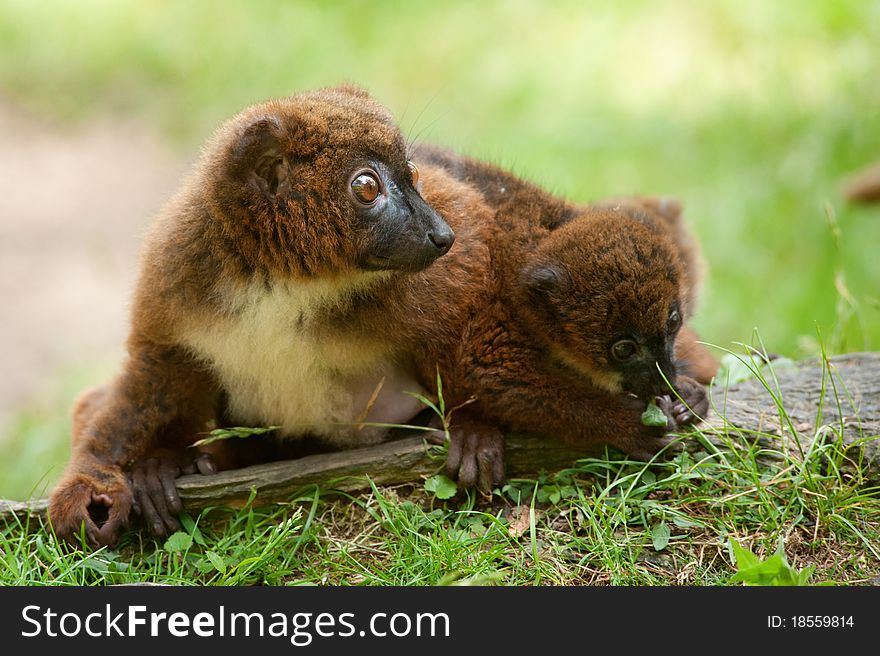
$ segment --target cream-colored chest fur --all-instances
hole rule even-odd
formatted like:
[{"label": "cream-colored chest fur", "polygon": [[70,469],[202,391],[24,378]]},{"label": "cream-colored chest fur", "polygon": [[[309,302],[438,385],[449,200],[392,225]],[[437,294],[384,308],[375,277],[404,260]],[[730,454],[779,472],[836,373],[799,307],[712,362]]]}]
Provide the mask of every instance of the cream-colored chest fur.
[{"label": "cream-colored chest fur", "polygon": [[356,422],[405,423],[421,410],[420,404],[404,391],[424,393],[411,374],[395,363],[394,353],[383,342],[382,335],[367,335],[345,338],[316,324],[318,311],[328,305],[337,304],[360,286],[377,283],[376,274],[365,274],[359,278],[340,283],[322,281],[276,285],[270,289],[255,284],[242,290],[231,300],[235,311],[232,315],[204,318],[190,328],[182,338],[188,347],[200,357],[211,362],[228,396],[231,414],[237,421],[256,426],[279,425],[287,437],[314,433],[339,443],[366,443],[380,439],[385,429],[357,428]]}]

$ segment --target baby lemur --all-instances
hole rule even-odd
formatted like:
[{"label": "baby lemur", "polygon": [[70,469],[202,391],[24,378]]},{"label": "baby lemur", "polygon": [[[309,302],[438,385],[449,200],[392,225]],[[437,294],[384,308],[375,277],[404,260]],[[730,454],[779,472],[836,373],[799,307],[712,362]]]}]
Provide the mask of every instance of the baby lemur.
[{"label": "baby lemur", "polygon": [[[666,434],[708,412],[706,388],[718,364],[684,323],[691,313],[701,273],[698,248],[680,221],[680,205],[674,201],[639,199],[611,201],[584,208],[572,205],[496,167],[434,148],[424,148],[417,159],[440,165],[461,180],[478,187],[496,211],[492,240],[491,301],[474,315],[452,357],[439,356],[448,404],[455,405],[473,395],[473,401],[454,416],[446,471],[464,483],[488,490],[503,479],[503,431],[516,431],[556,436],[589,449],[608,444],[638,458],[647,459],[671,440]],[[646,427],[639,420],[648,400],[655,399],[667,416],[666,427]],[[675,386],[677,397],[671,394],[667,381]]]}]

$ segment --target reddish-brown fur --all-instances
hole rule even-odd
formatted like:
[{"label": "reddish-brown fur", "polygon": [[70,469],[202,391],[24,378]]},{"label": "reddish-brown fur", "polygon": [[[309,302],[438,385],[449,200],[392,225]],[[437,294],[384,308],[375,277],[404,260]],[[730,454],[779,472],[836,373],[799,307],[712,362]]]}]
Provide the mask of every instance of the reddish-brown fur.
[{"label": "reddish-brown fur", "polygon": [[[693,314],[701,291],[706,268],[703,260],[700,246],[682,219],[682,204],[674,198],[659,198],[643,197],[609,200],[594,204],[595,206],[615,210],[628,210],[645,213],[642,218],[656,222],[667,229],[667,237],[672,241],[675,252],[682,266],[682,294],[685,306],[685,315],[689,317]],[[703,385],[708,385],[717,372],[719,362],[706,347],[699,343],[699,337],[688,324],[682,326],[676,341],[676,348],[679,359],[686,373]]]},{"label": "reddish-brown fur", "polygon": [[[262,375],[258,364],[245,380],[223,371],[198,340],[218,329],[247,331],[246,313],[255,307],[280,324],[274,334],[291,342],[292,353],[308,353],[310,343],[329,350],[342,366],[362,355],[361,376],[376,363],[408,376],[414,351],[428,340],[449,343],[460,330],[462,310],[487,271],[487,218],[479,215],[479,194],[453,181],[446,172],[426,165],[423,174],[436,188],[432,200],[460,236],[451,255],[424,269],[450,243],[443,222],[411,186],[404,140],[387,111],[361,91],[346,87],[313,92],[250,107],[218,130],[189,179],[156,220],[145,242],[133,307],[127,361],[115,381],[83,395],[74,408],[73,450],[69,465],[51,496],[49,512],[56,534],[72,540],[84,526],[88,542],[95,546],[115,543],[134,505],[160,534],[175,529],[180,502],[172,481],[180,472],[212,469],[189,445],[211,427],[239,421],[236,397],[267,393],[247,389]],[[366,165],[380,169],[388,194],[388,210],[402,215],[388,226],[360,219],[347,190],[352,172]],[[342,445],[377,439],[369,431],[341,428],[333,439]],[[275,293],[294,295],[289,317],[279,314],[285,305],[266,305]],[[278,423],[278,417],[255,406],[249,421],[265,425]],[[266,343],[233,345],[235,359],[252,349],[256,361]],[[346,385],[350,379],[330,368],[319,379]],[[377,262],[391,261],[390,270],[373,274]],[[374,380],[353,390],[368,394],[381,375]],[[390,201],[395,193],[406,199],[393,208]],[[419,236],[425,229],[435,247]],[[298,389],[303,396],[323,390]]]},{"label": "reddish-brown fur", "polygon": [[[666,432],[694,418],[684,407],[667,397],[661,401],[670,422],[665,429],[643,426],[640,419],[647,400],[625,395],[609,377],[607,341],[615,321],[646,333],[659,331],[673,299],[679,301],[686,319],[700,278],[698,249],[680,222],[680,205],[653,199],[611,201],[587,208],[574,206],[496,167],[440,150],[425,148],[421,159],[441,165],[458,179],[481,190],[494,211],[489,302],[474,309],[459,341],[425,360],[425,383],[432,373],[433,357],[439,362],[448,407],[475,400],[453,416],[453,428],[447,470],[465,483],[487,489],[503,477],[503,441],[500,430],[552,435],[582,445],[587,453],[607,444],[645,460],[669,442]],[[686,325],[678,335],[677,358],[691,360],[683,368],[699,380],[679,375],[674,382],[679,393],[701,415],[708,408],[704,389],[718,365]],[[534,312],[535,300],[522,278],[524,270],[543,264],[563,265],[570,283],[558,301],[567,316],[542,317]]]},{"label": "reddish-brown fur", "polygon": [[[380,159],[397,186],[405,185],[407,155],[402,138],[386,111],[358,90],[346,88],[316,92],[250,107],[218,131],[189,180],[159,216],[145,244],[128,342],[129,358],[117,380],[82,395],[75,408],[72,460],[51,498],[50,517],[58,534],[70,539],[83,527],[91,545],[114,544],[133,506],[159,534],[175,529],[180,504],[173,482],[176,475],[240,463],[221,448],[213,461],[188,446],[211,426],[243,422],[235,399],[249,394],[250,379],[231,377],[201,340],[228,323],[246,337],[248,312],[285,288],[295,296],[318,282],[323,293],[297,310],[295,303],[275,334],[283,340],[292,332],[316,347],[363,355],[411,376],[432,392],[439,366],[448,408],[477,400],[457,412],[450,459],[463,482],[487,488],[503,477],[501,429],[551,434],[584,445],[585,451],[606,443],[639,457],[648,457],[666,442],[665,431],[643,427],[639,419],[645,403],[605,388],[557,353],[526,310],[530,300],[521,275],[535,257],[554,256],[553,242],[599,216],[611,222],[623,220],[612,207],[587,210],[569,204],[501,170],[438,151],[416,159],[421,170],[420,194],[458,234],[453,248],[425,269],[428,255],[404,256],[395,269],[376,275],[365,273],[376,261],[364,255],[375,247],[375,231],[353,229],[358,220],[344,191],[357,162]],[[679,276],[690,281],[666,287],[650,277],[628,297],[637,305],[653,285],[661,299],[678,290],[686,297],[698,278],[680,239]],[[589,280],[600,232],[583,254],[562,258]],[[374,441],[377,436],[353,429],[333,436],[337,445]],[[245,421],[265,425],[279,423],[277,415],[257,407]],[[701,352],[686,327],[680,335],[679,354]],[[413,232],[407,222],[379,237],[380,246]],[[581,346],[576,319],[569,325],[567,347],[576,351]],[[266,341],[252,344],[254,363],[275,345]],[[654,213],[673,227],[679,218],[660,208]],[[585,352],[582,362],[601,368],[601,359]],[[658,237],[667,250],[677,237]],[[648,262],[663,266],[667,255]],[[278,321],[277,314],[254,314]]]}]

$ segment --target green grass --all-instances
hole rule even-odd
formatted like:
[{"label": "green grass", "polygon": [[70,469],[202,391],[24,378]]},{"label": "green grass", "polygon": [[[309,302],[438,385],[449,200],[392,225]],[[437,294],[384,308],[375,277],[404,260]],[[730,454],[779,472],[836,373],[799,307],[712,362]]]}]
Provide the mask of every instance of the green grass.
[{"label": "green grass", "polygon": [[[829,433],[796,458],[784,446],[784,437],[729,429],[720,432],[728,447],[720,449],[706,438],[708,429],[701,429],[683,438],[696,441],[701,448],[649,463],[629,461],[613,454],[579,461],[575,467],[529,480],[511,480],[488,497],[462,495],[444,502],[417,484],[379,488],[354,496],[312,487],[288,502],[268,508],[210,509],[197,518],[183,517],[184,530],[162,541],[135,530],[127,533],[118,549],[84,554],[59,543],[37,519],[25,526],[15,523],[0,530],[0,584],[81,584],[148,582],[224,585],[265,584],[427,585],[450,584],[502,584],[729,585],[744,581],[763,584],[822,583],[857,584],[878,580],[880,570],[880,488],[867,486],[861,472],[842,445],[838,427],[818,421],[812,430]],[[775,390],[773,365],[759,368],[747,357],[739,361],[759,377],[779,409],[783,425],[800,438]],[[716,386],[713,396],[717,413],[723,413],[725,389]],[[827,367],[822,376],[824,386],[844,391]]]},{"label": "green grass", "polygon": [[[880,59],[880,5],[859,0],[672,2],[447,3],[308,2],[212,3],[211,12],[198,3],[92,1],[36,3],[14,0],[0,4],[0,97],[43,117],[69,126],[113,117],[145,122],[190,158],[217,123],[251,101],[346,80],[364,85],[393,110],[410,139],[440,143],[495,161],[577,201],[633,193],[677,195],[703,245],[710,273],[696,324],[706,341],[724,345],[745,339],[757,325],[769,350],[795,357],[820,353],[817,327],[833,354],[880,345],[879,210],[847,206],[837,193],[840,177],[880,157]],[[812,581],[860,582],[878,576],[878,557],[869,546],[880,543],[877,493],[822,468],[819,455],[767,469],[749,451],[735,456],[710,452],[649,466],[613,458],[592,460],[540,481],[515,482],[489,500],[442,502],[418,488],[379,489],[341,502],[328,491],[269,511],[249,509],[228,514],[225,525],[198,519],[200,538],[183,551],[135,534],[118,551],[82,557],[57,544],[47,532],[6,528],[0,536],[0,582],[84,583],[144,580],[219,583],[288,582],[394,584],[488,581],[510,583],[727,583],[733,574],[731,538],[765,558],[782,543],[792,567],[816,566]],[[50,484],[66,454],[73,387],[56,393],[54,382],[45,402],[14,417],[3,446],[12,455],[0,463],[0,497],[24,498]],[[522,534],[510,535],[510,511],[525,506],[531,520]],[[106,379],[105,367],[95,367],[76,388]],[[278,539],[287,548],[264,552],[266,541]]]}]

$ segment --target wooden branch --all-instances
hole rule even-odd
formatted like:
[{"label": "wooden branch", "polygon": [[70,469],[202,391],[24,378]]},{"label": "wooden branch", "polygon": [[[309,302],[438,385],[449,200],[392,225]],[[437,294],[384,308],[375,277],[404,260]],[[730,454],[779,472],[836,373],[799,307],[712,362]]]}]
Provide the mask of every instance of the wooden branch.
[{"label": "wooden branch", "polygon": [[[775,400],[759,380],[712,388],[712,401],[717,413],[700,427],[705,439],[720,451],[743,448],[755,442],[762,448],[761,457],[769,463],[790,456],[798,459],[824,442],[841,439],[848,448],[844,469],[871,485],[880,481],[880,353],[856,353],[832,358],[827,370],[814,360],[774,369],[777,383],[769,377],[769,387],[781,402],[791,421],[781,419]],[[369,488],[369,478],[378,485],[418,482],[441,469],[442,463],[431,457],[420,433],[375,446],[303,457],[297,460],[275,462],[206,476],[191,475],[178,478],[178,490],[187,510],[196,511],[212,506],[242,506],[256,490],[255,504],[265,504],[286,500],[309,485],[319,485],[323,488],[350,492]],[[573,466],[576,460],[587,455],[582,449],[544,438],[510,435],[507,439],[507,470],[510,477],[532,476],[541,470],[555,471]],[[0,520],[45,517],[47,503],[45,499],[28,502],[0,501]],[[690,451],[705,450],[706,445],[690,438],[682,443]],[[824,405],[818,413],[824,374]]]},{"label": "wooden branch", "polygon": [[846,459],[839,468],[844,472],[860,478],[863,484],[874,485],[880,483],[880,353],[854,353],[831,358],[826,368],[817,360],[802,361],[787,367],[779,366],[765,372],[765,383],[755,379],[727,387],[717,385],[711,390],[715,412],[702,426],[710,442],[721,449],[738,448],[755,442],[762,448],[761,459],[768,462],[781,460],[788,457],[800,460],[822,445],[840,440],[845,447]]}]

